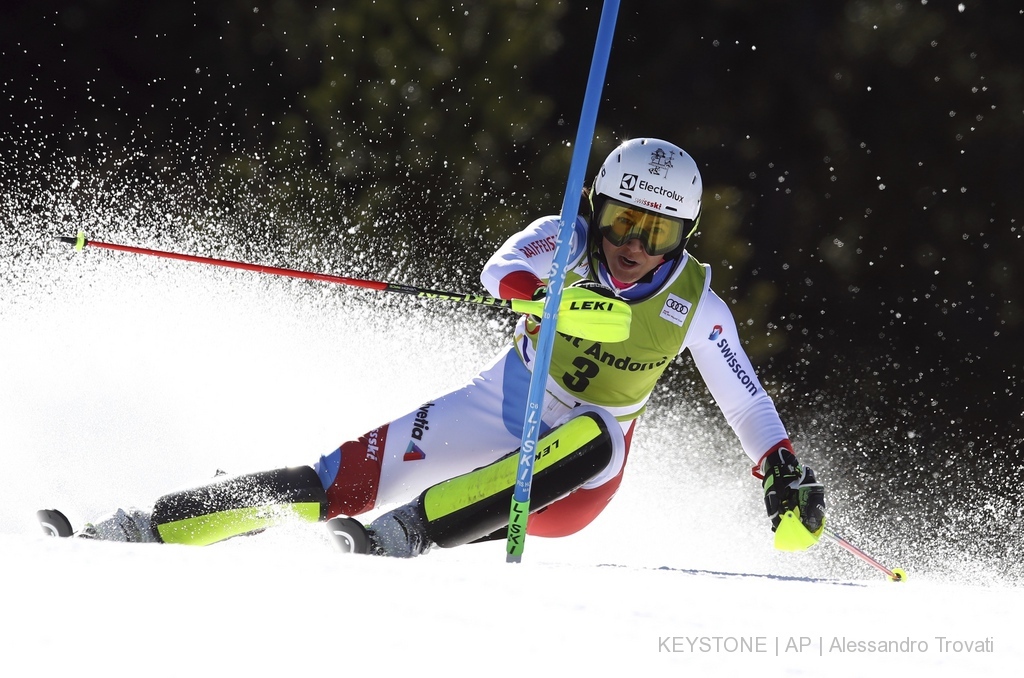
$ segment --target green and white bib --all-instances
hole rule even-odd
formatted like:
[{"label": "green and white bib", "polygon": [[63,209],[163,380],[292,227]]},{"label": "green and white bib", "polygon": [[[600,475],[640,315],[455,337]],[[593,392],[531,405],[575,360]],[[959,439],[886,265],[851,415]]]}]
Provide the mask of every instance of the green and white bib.
[{"label": "green and white bib", "polygon": [[[640,415],[659,378],[673,358],[681,351],[689,326],[710,284],[710,268],[687,255],[685,261],[655,295],[629,304],[632,310],[630,336],[626,341],[612,343],[591,341],[559,333],[555,340],[549,372],[552,393],[561,400],[564,396],[606,408],[621,419],[631,419]],[[525,332],[516,339],[522,358],[524,337],[529,339],[531,353],[535,351],[539,330],[539,321],[529,316],[521,326]],[[585,259],[566,274],[566,286],[589,276],[590,268]],[[529,365],[533,360],[523,360]]]}]

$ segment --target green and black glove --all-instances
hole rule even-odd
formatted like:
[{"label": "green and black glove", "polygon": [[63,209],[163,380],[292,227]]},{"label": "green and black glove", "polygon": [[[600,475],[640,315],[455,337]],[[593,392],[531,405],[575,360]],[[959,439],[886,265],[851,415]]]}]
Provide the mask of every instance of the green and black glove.
[{"label": "green and black glove", "polygon": [[825,523],[825,494],[823,485],[817,480],[813,469],[800,464],[793,453],[784,446],[766,455],[761,463],[762,483],[765,507],[772,524],[776,548],[783,550],[803,550],[817,542],[823,532]]},{"label": "green and black glove", "polygon": [[[621,342],[628,338],[631,319],[631,307],[623,300],[617,297],[613,291],[600,283],[589,280],[579,280],[563,290],[558,312],[558,330],[564,334],[602,342]],[[532,300],[511,300],[512,309],[533,316],[527,330],[532,331],[539,324],[547,291],[544,286],[535,291]]]}]

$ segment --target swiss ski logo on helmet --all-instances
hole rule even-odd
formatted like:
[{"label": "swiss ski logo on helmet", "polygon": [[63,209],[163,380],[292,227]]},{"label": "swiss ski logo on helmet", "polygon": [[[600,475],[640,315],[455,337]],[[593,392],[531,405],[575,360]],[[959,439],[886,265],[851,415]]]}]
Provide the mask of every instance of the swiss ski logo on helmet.
[{"label": "swiss ski logo on helmet", "polygon": [[651,160],[649,164],[649,174],[664,177],[668,177],[668,172],[673,166],[672,161],[675,151],[667,153],[661,148],[657,148],[651,155]]},{"label": "swiss ski logo on helmet", "polygon": [[624,190],[631,191],[635,190],[637,186],[638,178],[637,174],[623,174],[621,179],[619,188]]}]

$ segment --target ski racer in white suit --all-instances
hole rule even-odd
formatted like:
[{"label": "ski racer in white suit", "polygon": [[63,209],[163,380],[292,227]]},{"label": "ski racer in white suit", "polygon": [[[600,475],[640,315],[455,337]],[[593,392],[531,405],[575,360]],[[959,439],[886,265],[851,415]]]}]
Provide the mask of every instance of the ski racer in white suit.
[{"label": "ski racer in white suit", "polygon": [[[566,536],[586,527],[605,507],[621,484],[633,430],[661,374],[676,355],[688,349],[707,386],[763,481],[765,504],[774,530],[785,512],[796,511],[813,544],[823,529],[825,495],[812,470],[798,463],[787,432],[770,397],[761,386],[742,346],[734,320],[725,302],[710,289],[711,268],[696,261],[684,248],[700,218],[702,190],[701,176],[693,159],[676,145],[655,139],[634,139],[621,144],[605,161],[588,195],[590,203],[573,225],[566,285],[600,285],[600,293],[626,300],[633,311],[629,338],[618,343],[594,342],[562,334],[556,336],[543,407],[543,432],[588,411],[606,427],[611,450],[608,462],[584,481],[529,517],[526,533],[550,537]],[[466,386],[439,397],[321,457],[313,467],[324,494],[319,517],[352,516],[409,499],[428,488],[497,462],[519,447],[540,320],[525,314],[518,322],[511,345]],[[491,295],[509,300],[542,297],[554,255],[559,216],[542,217],[508,239],[483,267],[481,281]],[[430,546],[431,539],[422,510],[403,506],[383,514],[369,526],[376,554],[415,556]]]}]

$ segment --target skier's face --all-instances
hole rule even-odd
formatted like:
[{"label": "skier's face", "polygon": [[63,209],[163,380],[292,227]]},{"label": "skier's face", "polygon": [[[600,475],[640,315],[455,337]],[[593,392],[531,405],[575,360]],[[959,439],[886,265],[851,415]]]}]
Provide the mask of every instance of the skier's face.
[{"label": "skier's face", "polygon": [[665,260],[663,256],[650,256],[645,250],[639,238],[631,238],[621,245],[617,246],[606,238],[602,238],[602,247],[610,273],[618,281],[624,283],[635,283],[653,270]]}]

